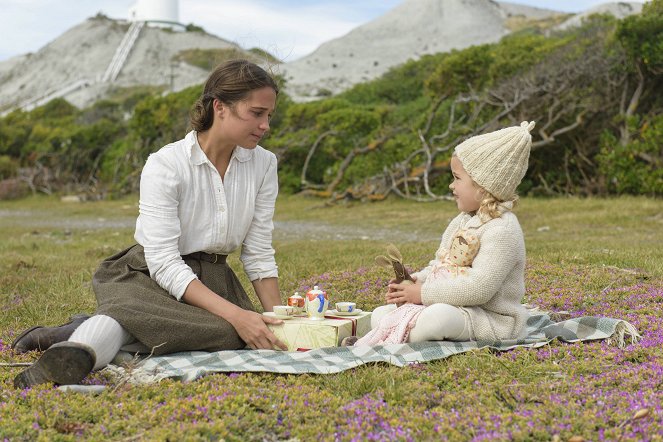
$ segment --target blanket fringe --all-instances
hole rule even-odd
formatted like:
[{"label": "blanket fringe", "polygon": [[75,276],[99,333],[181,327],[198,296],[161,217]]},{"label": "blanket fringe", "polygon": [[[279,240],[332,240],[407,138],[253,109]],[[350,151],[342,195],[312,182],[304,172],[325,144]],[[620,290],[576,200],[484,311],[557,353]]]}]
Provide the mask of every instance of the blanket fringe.
[{"label": "blanket fringe", "polygon": [[571,313],[565,310],[559,311],[553,311],[543,310],[538,306],[526,303],[522,306],[528,311],[529,315],[548,315],[551,321],[555,322],[555,323],[564,321],[569,319],[572,317]]},{"label": "blanket fringe", "polygon": [[607,338],[607,344],[614,344],[620,348],[624,348],[626,345],[626,335],[630,336],[630,343],[633,344],[637,343],[642,336],[640,335],[635,327],[627,321],[621,320],[617,325],[614,332],[611,336]]}]

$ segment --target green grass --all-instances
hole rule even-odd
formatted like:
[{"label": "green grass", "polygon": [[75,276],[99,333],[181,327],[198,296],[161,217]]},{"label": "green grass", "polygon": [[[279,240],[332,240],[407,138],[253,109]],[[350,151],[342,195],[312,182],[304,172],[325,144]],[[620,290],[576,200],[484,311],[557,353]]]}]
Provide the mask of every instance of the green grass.
[{"label": "green grass", "polygon": [[[375,363],[334,375],[218,374],[187,384],[171,380],[148,386],[129,386],[101,372],[90,377],[88,382],[108,384],[109,388],[98,396],[68,394],[46,385],[27,391],[15,391],[11,382],[21,367],[0,366],[0,439],[17,440],[308,440],[321,438],[327,440],[491,440],[495,439],[550,440],[557,434],[564,441],[575,435],[591,440],[663,439],[663,368],[663,201],[643,198],[587,199],[525,199],[516,210],[525,234],[528,253],[526,301],[548,310],[568,310],[573,314],[627,318],[644,334],[641,342],[621,350],[600,342],[567,345],[556,342],[537,350],[520,349],[500,354],[480,350],[427,364],[400,368]],[[137,209],[135,197],[113,202],[61,203],[56,198],[36,197],[20,201],[0,202],[0,360],[4,364],[34,361],[38,354],[17,355],[7,348],[15,335],[33,324],[58,324],[77,312],[95,310],[90,278],[100,260],[133,243],[133,224]],[[276,221],[285,227],[297,222],[298,235],[278,236],[275,242],[283,298],[316,282],[323,284],[333,298],[357,301],[361,309],[380,306],[389,271],[372,263],[390,241],[399,247],[409,267],[416,268],[425,264],[437,248],[437,240],[456,210],[452,202],[421,204],[395,199],[373,204],[350,203],[328,208],[319,200],[286,195],[278,200]],[[250,290],[235,253],[229,261]],[[324,224],[323,232],[341,232],[341,236],[310,235]],[[644,419],[632,420],[633,414],[644,407],[650,412]],[[369,232],[358,236],[346,235],[352,231]]]}]

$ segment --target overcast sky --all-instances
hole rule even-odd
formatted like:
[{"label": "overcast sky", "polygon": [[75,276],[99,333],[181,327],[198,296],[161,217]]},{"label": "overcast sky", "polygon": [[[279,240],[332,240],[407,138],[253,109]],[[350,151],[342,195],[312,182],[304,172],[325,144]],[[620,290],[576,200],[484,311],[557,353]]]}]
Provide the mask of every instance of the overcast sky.
[{"label": "overcast sky", "polygon": [[[193,23],[202,27],[208,32],[237,43],[244,48],[261,47],[288,62],[312,52],[322,43],[345,34],[354,28],[380,16],[404,0],[180,0],[180,22],[186,24]],[[128,10],[135,0],[0,0],[0,62],[17,55],[35,52],[70,28],[101,12],[111,18],[126,19]],[[584,0],[522,0],[510,2],[569,12],[578,12],[608,1]]]}]

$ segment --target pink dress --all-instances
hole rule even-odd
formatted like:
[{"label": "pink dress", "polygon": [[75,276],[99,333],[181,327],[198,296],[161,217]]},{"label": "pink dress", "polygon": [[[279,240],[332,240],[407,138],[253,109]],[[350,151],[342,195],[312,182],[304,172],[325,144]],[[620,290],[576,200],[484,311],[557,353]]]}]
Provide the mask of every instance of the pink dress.
[{"label": "pink dress", "polygon": [[390,312],[380,319],[378,326],[370,331],[363,337],[356,341],[355,346],[369,346],[385,344],[391,344],[406,343],[411,330],[414,326],[419,315],[426,306],[407,303]]}]

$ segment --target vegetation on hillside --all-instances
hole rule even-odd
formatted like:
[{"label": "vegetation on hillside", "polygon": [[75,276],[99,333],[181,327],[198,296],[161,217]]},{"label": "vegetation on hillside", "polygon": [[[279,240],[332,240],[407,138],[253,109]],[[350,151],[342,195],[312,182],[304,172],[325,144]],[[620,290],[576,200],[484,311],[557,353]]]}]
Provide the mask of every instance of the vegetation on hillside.
[{"label": "vegetation on hillside", "polygon": [[[381,77],[340,94],[309,103],[295,103],[282,93],[269,137],[262,143],[279,156],[281,188],[285,192],[307,192],[331,198],[382,199],[390,193],[421,201],[443,198],[447,192],[449,159],[454,146],[470,136],[527,120],[537,121],[529,171],[520,189],[520,194],[546,195],[561,194],[586,195],[631,194],[663,196],[663,0],[653,0],[644,5],[643,13],[619,21],[609,16],[594,16],[578,29],[546,34],[537,25],[513,33],[496,43],[423,57],[394,68]],[[186,134],[188,109],[200,92],[200,85],[166,96],[135,90],[115,99],[104,100],[82,111],[59,99],[31,112],[15,111],[0,120],[0,197],[19,196],[26,192],[80,192],[102,197],[135,191],[141,167],[149,153]],[[210,68],[227,55],[194,51],[181,55],[185,61]]]},{"label": "vegetation on hillside", "polygon": [[[174,57],[174,61],[181,61],[208,71],[212,71],[217,65],[225,60],[240,58],[247,58],[247,52],[240,49],[241,48],[229,48],[197,49],[188,49],[181,51]],[[249,51],[250,56],[249,60],[259,64],[263,59],[262,55]]]}]

